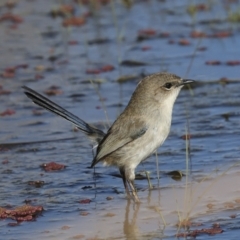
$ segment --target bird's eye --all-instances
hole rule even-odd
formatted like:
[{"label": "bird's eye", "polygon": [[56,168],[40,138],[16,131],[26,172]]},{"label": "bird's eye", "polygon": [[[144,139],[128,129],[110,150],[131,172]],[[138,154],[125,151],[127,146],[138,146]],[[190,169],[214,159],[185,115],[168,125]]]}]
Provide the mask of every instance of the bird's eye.
[{"label": "bird's eye", "polygon": [[172,83],[167,83],[163,86],[167,89],[170,90],[172,86]]}]

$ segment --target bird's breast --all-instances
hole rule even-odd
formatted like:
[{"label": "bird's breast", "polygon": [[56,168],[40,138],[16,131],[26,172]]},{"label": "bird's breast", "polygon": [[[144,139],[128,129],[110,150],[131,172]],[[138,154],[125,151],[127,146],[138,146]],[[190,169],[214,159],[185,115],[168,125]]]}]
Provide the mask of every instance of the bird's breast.
[{"label": "bird's breast", "polygon": [[142,161],[144,160],[156,150],[164,142],[168,135],[170,127],[170,125],[162,124],[151,124],[145,134],[124,146],[108,156],[104,159],[104,163],[107,165],[114,165],[119,167],[123,166],[127,167],[134,168]]}]

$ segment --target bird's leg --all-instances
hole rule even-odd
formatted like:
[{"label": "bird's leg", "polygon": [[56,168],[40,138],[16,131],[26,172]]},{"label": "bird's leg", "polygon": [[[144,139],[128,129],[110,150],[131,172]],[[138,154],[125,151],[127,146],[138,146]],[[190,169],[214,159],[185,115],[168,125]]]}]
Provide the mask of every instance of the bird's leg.
[{"label": "bird's leg", "polygon": [[127,181],[132,192],[132,195],[133,199],[136,203],[140,203],[140,201],[137,194],[136,188],[134,186],[134,181],[133,180],[131,181],[132,180],[127,180]]},{"label": "bird's leg", "polygon": [[150,178],[149,173],[150,172],[146,171],[145,172],[147,179],[150,191],[152,188],[153,190],[153,188]]},{"label": "bird's leg", "polygon": [[120,173],[122,177],[123,182],[125,189],[126,192],[128,196],[130,196],[129,187],[128,189],[127,181],[124,168],[119,168]]}]

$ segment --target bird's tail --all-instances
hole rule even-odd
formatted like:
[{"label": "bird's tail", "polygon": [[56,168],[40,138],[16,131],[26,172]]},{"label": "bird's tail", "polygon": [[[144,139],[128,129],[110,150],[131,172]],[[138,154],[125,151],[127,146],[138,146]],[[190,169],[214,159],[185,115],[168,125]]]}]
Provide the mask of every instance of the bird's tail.
[{"label": "bird's tail", "polygon": [[98,143],[100,142],[105,135],[105,133],[99,129],[96,128],[87,123],[75,115],[71,113],[57,104],[30,88],[25,86],[23,86],[24,91],[27,96],[28,97],[36,104],[62,117],[76,125],[78,129],[79,129],[87,135],[92,140]]}]

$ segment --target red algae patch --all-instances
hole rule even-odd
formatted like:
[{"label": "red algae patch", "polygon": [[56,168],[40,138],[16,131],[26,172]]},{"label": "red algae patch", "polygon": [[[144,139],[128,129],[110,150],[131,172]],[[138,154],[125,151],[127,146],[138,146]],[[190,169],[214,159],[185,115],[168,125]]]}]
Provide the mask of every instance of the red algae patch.
[{"label": "red algae patch", "polygon": [[0,113],[0,115],[1,117],[13,115],[17,112],[16,111],[11,109],[6,109],[6,110]]},{"label": "red algae patch", "polygon": [[57,171],[65,169],[66,167],[65,165],[56,163],[54,162],[49,162],[51,163],[46,163],[41,165],[42,168],[46,171]]},{"label": "red algae patch", "polygon": [[185,238],[188,237],[194,237],[194,238],[202,234],[204,234],[213,235],[222,233],[223,231],[220,226],[216,225],[212,225],[214,226],[211,228],[206,228],[198,230],[199,229],[187,232],[180,233],[176,234],[176,237],[180,238],[181,237]]},{"label": "red algae patch", "polygon": [[84,200],[80,200],[79,203],[82,204],[88,204],[92,201],[89,199],[82,199]]},{"label": "red algae patch", "polygon": [[61,87],[57,86],[54,85],[50,87],[44,91],[45,94],[49,96],[53,96],[62,94],[64,92],[59,88]]},{"label": "red algae patch", "polygon": [[0,207],[0,218],[2,219],[6,219],[8,218],[16,221],[17,222],[7,224],[10,226],[17,226],[20,222],[27,221],[34,221],[39,214],[43,211],[43,207],[41,206],[34,206],[28,205],[24,205],[13,209],[9,209]]}]

